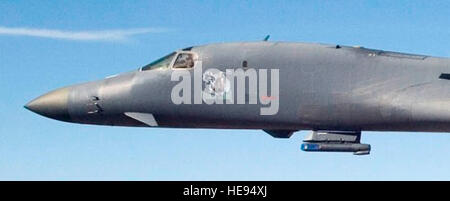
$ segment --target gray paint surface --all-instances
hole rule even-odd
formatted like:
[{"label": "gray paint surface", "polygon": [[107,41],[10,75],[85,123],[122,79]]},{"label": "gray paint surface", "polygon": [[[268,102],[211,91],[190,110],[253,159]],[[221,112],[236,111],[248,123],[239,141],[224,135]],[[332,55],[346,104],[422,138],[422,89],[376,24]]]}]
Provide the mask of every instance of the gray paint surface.
[{"label": "gray paint surface", "polygon": [[228,43],[214,44],[193,47],[190,51],[196,53],[202,63],[203,71],[214,67],[220,70],[242,68],[242,62],[247,61],[248,67],[258,69],[279,69],[280,77],[279,112],[275,115],[260,115],[259,111],[262,105],[240,104],[185,104],[177,105],[171,102],[171,90],[177,83],[170,80],[173,69],[141,71],[137,70],[101,80],[67,87],[67,114],[70,118],[58,118],[49,114],[49,104],[42,106],[33,105],[39,98],[29,103],[26,108],[48,117],[76,123],[122,126],[150,126],[142,121],[132,118],[124,113],[145,113],[152,114],[158,125],[162,127],[260,129],[283,132],[290,136],[290,131],[305,130],[368,131],[411,131],[450,132],[450,80],[438,79],[442,73],[450,73],[450,59],[407,54],[353,47],[319,44],[276,42],[262,42]]}]

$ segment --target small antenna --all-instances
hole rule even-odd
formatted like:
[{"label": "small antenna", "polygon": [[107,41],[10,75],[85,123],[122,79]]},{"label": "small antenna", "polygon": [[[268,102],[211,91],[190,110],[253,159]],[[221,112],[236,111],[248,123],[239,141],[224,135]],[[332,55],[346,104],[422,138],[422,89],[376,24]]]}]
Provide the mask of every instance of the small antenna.
[{"label": "small antenna", "polygon": [[268,35],[262,40],[264,41],[268,41],[270,37],[270,35]]}]

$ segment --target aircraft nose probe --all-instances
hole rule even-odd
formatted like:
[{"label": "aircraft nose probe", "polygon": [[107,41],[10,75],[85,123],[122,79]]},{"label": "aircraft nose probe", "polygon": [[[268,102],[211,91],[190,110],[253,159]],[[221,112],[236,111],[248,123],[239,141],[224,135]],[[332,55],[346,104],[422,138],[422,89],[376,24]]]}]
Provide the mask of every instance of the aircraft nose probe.
[{"label": "aircraft nose probe", "polygon": [[43,95],[31,101],[24,106],[27,109],[31,111],[46,117],[58,120],[70,122],[71,120],[68,110],[68,99],[70,88],[62,88],[50,92]]}]

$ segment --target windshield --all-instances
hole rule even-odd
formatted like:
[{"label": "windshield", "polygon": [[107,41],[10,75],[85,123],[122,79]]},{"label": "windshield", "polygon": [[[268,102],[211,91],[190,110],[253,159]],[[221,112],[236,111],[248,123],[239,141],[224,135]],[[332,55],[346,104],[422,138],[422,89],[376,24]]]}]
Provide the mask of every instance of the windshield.
[{"label": "windshield", "polygon": [[177,58],[174,63],[173,68],[190,68],[194,67],[194,61],[193,54],[189,53],[182,53],[178,54]]},{"label": "windshield", "polygon": [[164,68],[169,68],[172,61],[176,53],[174,52],[157,60],[143,67],[142,68],[141,70],[143,71],[155,69]]}]

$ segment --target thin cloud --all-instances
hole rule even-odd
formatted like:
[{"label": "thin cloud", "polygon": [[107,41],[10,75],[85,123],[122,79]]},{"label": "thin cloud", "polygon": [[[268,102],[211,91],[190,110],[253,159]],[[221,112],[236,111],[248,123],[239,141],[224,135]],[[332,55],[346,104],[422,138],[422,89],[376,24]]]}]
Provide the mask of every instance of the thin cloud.
[{"label": "thin cloud", "polygon": [[70,31],[51,29],[47,29],[21,28],[16,28],[4,27],[0,26],[0,35],[26,36],[56,39],[72,40],[83,41],[125,41],[130,40],[132,36],[150,33],[160,33],[168,31],[167,29],[159,28],[148,28],[126,29],[109,30],[91,31]]}]

